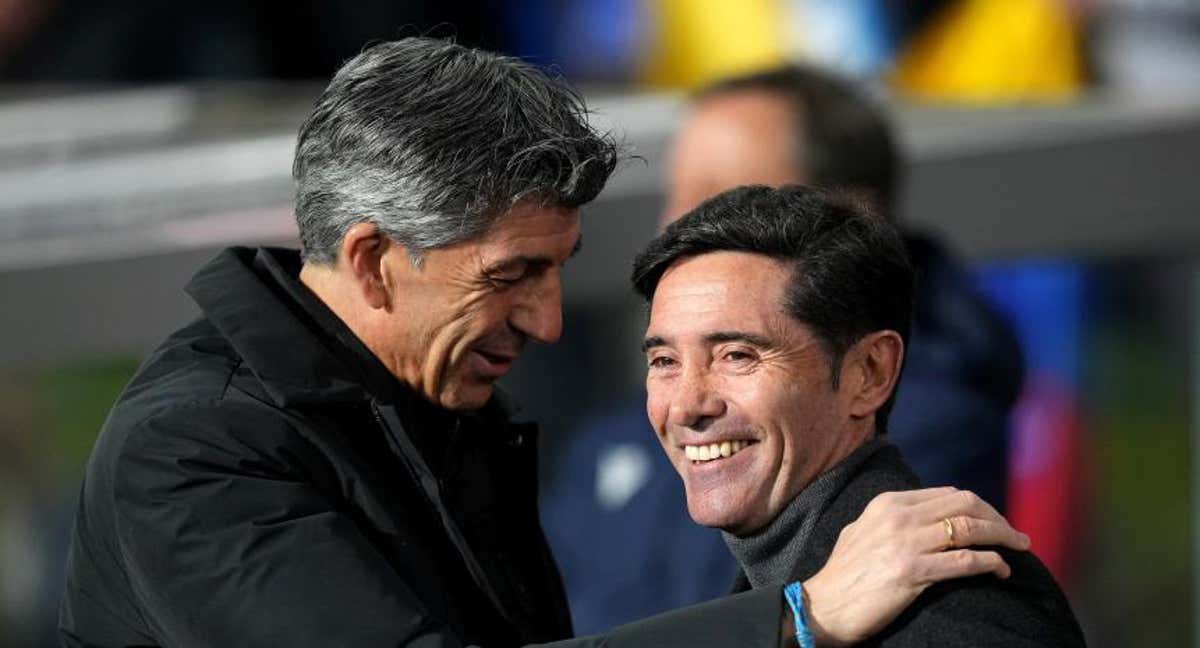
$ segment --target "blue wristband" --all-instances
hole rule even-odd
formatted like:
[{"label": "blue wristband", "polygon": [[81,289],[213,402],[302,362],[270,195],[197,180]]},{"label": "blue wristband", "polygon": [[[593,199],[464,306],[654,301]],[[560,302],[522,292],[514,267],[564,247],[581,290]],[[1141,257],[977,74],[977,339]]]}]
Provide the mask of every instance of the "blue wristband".
[{"label": "blue wristband", "polygon": [[800,648],[816,648],[815,641],[807,624],[807,618],[804,606],[802,584],[797,581],[784,586],[784,594],[793,614],[796,637]]}]

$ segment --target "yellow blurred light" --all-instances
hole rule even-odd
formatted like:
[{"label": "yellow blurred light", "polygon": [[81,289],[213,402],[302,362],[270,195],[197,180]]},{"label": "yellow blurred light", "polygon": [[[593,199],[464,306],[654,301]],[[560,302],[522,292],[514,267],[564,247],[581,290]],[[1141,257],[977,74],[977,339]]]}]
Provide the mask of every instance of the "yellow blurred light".
[{"label": "yellow blurred light", "polygon": [[648,59],[642,74],[643,81],[652,86],[689,89],[698,87],[722,77],[744,73],[779,64],[785,59],[784,34],[784,8],[779,0],[649,0],[651,14],[655,24]]},{"label": "yellow blurred light", "polygon": [[1071,99],[1077,95],[1085,81],[1079,26],[1076,19],[1060,0],[963,0],[951,6],[910,42],[899,58],[891,82],[900,93],[925,100],[988,104],[1028,101],[1051,102]]}]

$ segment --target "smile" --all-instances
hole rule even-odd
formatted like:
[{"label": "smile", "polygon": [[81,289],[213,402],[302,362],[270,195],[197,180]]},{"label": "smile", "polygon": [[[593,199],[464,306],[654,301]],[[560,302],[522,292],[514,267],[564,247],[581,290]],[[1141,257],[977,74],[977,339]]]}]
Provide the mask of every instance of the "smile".
[{"label": "smile", "polygon": [[708,462],[729,457],[758,442],[753,440],[735,440],[701,445],[683,445],[684,452],[687,459],[696,462]]}]

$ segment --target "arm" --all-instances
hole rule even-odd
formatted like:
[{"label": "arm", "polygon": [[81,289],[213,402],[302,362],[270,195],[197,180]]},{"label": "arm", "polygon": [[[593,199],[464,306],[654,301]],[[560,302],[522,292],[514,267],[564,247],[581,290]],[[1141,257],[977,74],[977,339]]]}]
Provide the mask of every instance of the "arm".
[{"label": "arm", "polygon": [[[826,565],[804,584],[806,614],[818,646],[847,646],[872,637],[891,622],[934,582],[992,573],[1006,579],[1010,572],[1007,564],[996,551],[976,551],[957,548],[978,545],[1000,545],[1022,550],[1028,547],[1028,538],[1011,528],[992,508],[970,492],[947,487],[886,494],[876,497],[859,518],[844,529]],[[660,648],[737,645],[790,648],[796,645],[791,615],[779,587],[763,588],[681,609],[622,626],[606,635],[547,644],[547,648]],[[952,547],[942,519],[950,519],[956,530]]]},{"label": "arm", "polygon": [[780,588],[763,588],[713,600],[664,613],[618,627],[606,634],[541,644],[539,648],[692,648],[733,646],[764,647],[788,646],[781,638],[790,638],[790,613],[785,616],[785,606]]},{"label": "arm", "polygon": [[297,468],[282,459],[290,433],[285,424],[246,406],[235,412],[218,404],[170,413],[144,422],[128,439],[118,460],[114,493],[120,549],[146,621],[163,645],[214,646],[270,645],[283,646],[328,646],[332,645],[454,647],[460,644],[428,611],[407,584],[349,520],[305,481]]}]

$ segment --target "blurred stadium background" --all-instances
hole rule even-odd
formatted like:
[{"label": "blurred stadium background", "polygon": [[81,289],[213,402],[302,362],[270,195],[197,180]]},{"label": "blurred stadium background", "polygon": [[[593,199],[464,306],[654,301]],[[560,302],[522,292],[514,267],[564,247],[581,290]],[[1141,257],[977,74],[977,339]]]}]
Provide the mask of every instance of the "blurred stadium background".
[{"label": "blurred stadium background", "polygon": [[821,62],[872,85],[890,105],[909,162],[901,216],[912,226],[942,234],[971,262],[975,278],[1020,334],[1029,369],[1025,395],[1012,423],[1013,521],[1033,534],[1036,550],[1059,575],[1094,646],[1200,646],[1200,471],[1200,17],[1200,0],[584,0],[464,1],[211,0],[205,3],[149,3],[132,0],[0,0],[0,646],[51,646],[66,540],[83,463],[108,408],[146,350],[196,312],[179,288],[201,262],[228,244],[295,244],[289,168],[295,131],[331,71],[370,40],[427,32],[523,57],[559,72],[582,88],[602,124],[620,135],[635,155],[586,214],[586,252],[568,269],[565,337],[555,349],[532,349],[507,384],[544,430],[547,457],[581,414],[627,392],[641,380],[640,311],[626,287],[629,261],[656,227],[665,146],[684,107],[685,92],[711,79],[791,59]]}]

